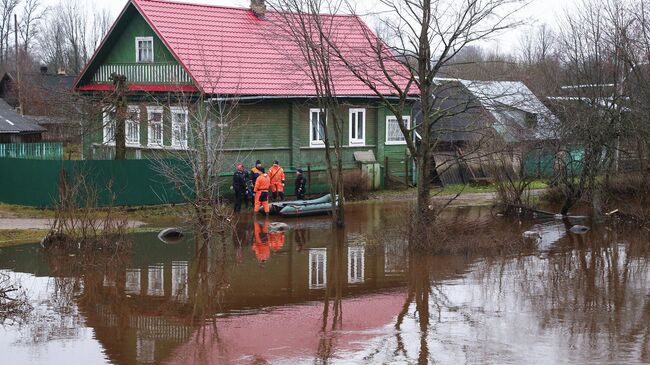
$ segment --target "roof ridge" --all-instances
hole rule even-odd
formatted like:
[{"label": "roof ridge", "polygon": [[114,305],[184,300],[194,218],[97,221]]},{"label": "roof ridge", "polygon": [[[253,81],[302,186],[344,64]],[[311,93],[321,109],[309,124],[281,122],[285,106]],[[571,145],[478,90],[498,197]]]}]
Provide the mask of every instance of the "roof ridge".
[{"label": "roof ridge", "polygon": [[180,1],[182,0],[133,0],[133,1],[141,3],[151,2],[166,3],[168,4],[183,5],[212,8],[221,8],[237,10],[250,10],[249,8],[243,7],[232,6],[213,4],[194,3],[189,1],[193,0]]},{"label": "roof ridge", "polygon": [[[194,0],[131,0],[138,3],[146,3],[148,2],[153,3],[157,2],[158,3],[170,4],[188,6],[210,8],[228,9],[232,10],[251,11],[249,7],[233,6],[214,4],[209,4],[190,2]],[[319,13],[318,15],[322,16],[341,17],[359,17],[358,15],[352,14],[337,14]],[[271,9],[267,9],[267,13],[273,13],[278,14],[283,12],[278,11]]]}]

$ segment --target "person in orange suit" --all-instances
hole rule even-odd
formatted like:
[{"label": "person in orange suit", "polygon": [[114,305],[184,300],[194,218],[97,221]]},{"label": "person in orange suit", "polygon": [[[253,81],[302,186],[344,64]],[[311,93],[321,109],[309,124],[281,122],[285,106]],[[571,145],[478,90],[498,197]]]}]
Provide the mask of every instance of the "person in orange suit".
[{"label": "person in orange suit", "polygon": [[268,221],[265,221],[262,227],[258,222],[254,222],[254,243],[253,241],[252,249],[255,253],[257,259],[260,264],[264,263],[269,259],[271,251],[270,250],[268,231]]},{"label": "person in orange suit", "polygon": [[271,232],[273,233],[269,233],[269,244],[272,251],[275,252],[279,251],[284,245],[285,243],[285,233],[283,232]]},{"label": "person in orange suit", "polygon": [[267,215],[270,213],[269,202],[269,189],[271,185],[270,179],[268,175],[264,172],[264,168],[260,168],[261,175],[257,179],[254,187],[255,197],[254,213],[258,213],[261,205],[264,207],[264,211]]},{"label": "person in orange suit", "polygon": [[270,177],[271,183],[271,191],[273,195],[273,201],[279,200],[280,201],[284,200],[284,194],[285,174],[284,169],[280,166],[278,161],[276,160],[270,168],[268,173]]}]

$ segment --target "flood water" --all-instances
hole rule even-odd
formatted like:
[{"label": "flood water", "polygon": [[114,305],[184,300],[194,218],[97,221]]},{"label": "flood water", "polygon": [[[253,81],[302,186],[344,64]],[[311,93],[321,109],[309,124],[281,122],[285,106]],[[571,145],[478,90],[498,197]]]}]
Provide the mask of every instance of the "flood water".
[{"label": "flood water", "polygon": [[[288,232],[270,233],[262,220],[241,222],[234,234],[219,238],[219,244],[198,250],[191,238],[170,246],[158,240],[155,233],[135,234],[133,251],[122,255],[102,255],[81,266],[77,256],[47,256],[36,244],[0,249],[0,271],[22,286],[34,309],[25,323],[0,327],[1,364],[250,364],[349,363],[538,364],[650,363],[650,333],[649,250],[647,232],[627,233],[600,226],[581,236],[570,234],[562,221],[525,221],[493,216],[489,208],[451,209],[444,219],[457,230],[458,244],[514,242],[505,249],[433,256],[409,254],[401,230],[409,219],[403,204],[368,203],[349,206],[346,211],[348,224],[344,231],[332,231],[327,217],[285,221],[292,227]],[[537,247],[516,245],[525,230],[538,231],[542,237]]]}]

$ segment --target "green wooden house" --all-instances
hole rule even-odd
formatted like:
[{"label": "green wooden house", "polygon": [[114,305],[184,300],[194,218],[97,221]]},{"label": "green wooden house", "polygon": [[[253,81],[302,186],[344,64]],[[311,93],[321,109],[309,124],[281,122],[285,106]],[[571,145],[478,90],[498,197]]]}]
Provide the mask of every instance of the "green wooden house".
[{"label": "green wooden house", "polygon": [[[229,156],[228,171],[236,161],[250,166],[257,158],[267,165],[276,159],[289,170],[310,166],[315,171],[324,166],[323,132],[319,127],[319,118],[323,117],[316,105],[314,87],[301,64],[302,57],[297,46],[278,34],[282,15],[265,9],[263,1],[253,0],[250,8],[237,8],[152,0],[130,0],[75,84],[75,89],[100,101],[112,91],[111,73],[126,75],[129,91],[129,117],[126,123],[127,157],[132,158],[145,158],[161,151],[191,149],[190,133],[192,112],[209,103],[218,103],[229,100],[238,101],[237,117],[229,123],[220,123],[216,116],[212,122],[215,129],[230,128],[225,148]],[[351,74],[342,64],[333,69],[334,82],[347,122],[342,128],[344,132],[345,167],[355,167],[354,152],[371,150],[380,164],[388,157],[397,162],[392,168],[394,173],[404,175],[405,141],[395,118],[386,111],[373,91]],[[114,122],[111,112],[89,113],[93,127],[85,140],[86,156],[96,159],[110,159],[114,151]],[[351,16],[329,16],[343,40],[341,48],[347,52],[359,52],[368,47],[367,28],[359,18]],[[383,86],[377,73],[379,89],[388,97],[393,94],[389,86]]]}]

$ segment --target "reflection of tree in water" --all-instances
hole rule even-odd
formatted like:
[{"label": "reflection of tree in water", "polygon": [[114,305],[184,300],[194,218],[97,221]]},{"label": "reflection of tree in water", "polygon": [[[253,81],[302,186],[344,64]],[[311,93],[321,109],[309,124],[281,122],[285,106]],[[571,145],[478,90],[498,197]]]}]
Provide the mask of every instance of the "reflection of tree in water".
[{"label": "reflection of tree in water", "polygon": [[[228,263],[231,259],[228,255],[228,240],[225,234],[218,234],[208,238],[198,238],[196,242],[196,251],[189,279],[190,287],[189,309],[182,321],[187,325],[197,329],[187,343],[191,343],[191,352],[186,354],[195,364],[209,364],[213,362],[212,353],[212,347],[222,347],[215,315],[223,310],[222,305],[225,294],[230,285],[228,267]],[[242,232],[235,228],[231,231],[232,243],[235,247],[236,257],[241,245]],[[171,307],[176,306],[178,302],[170,302]]]},{"label": "reflection of tree in water", "polygon": [[344,229],[337,229],[334,234],[335,236],[335,241],[331,248],[331,254],[327,263],[327,283],[325,289],[325,294],[320,337],[317,353],[318,358],[326,362],[333,354],[335,348],[337,331],[342,330],[343,322],[343,309],[342,305],[343,293],[343,289],[346,284],[347,276],[347,271],[345,250],[346,244],[346,233]]},{"label": "reflection of tree in water", "polygon": [[0,272],[0,325],[7,325],[20,324],[24,322],[33,309],[31,305],[30,305],[22,288],[19,284],[11,280],[10,276]]},{"label": "reflection of tree in water", "polygon": [[650,248],[647,244],[648,234],[639,232],[625,233],[599,229],[586,236],[570,235],[561,247],[548,254],[544,261],[535,256],[495,259],[494,263],[479,270],[479,280],[483,281],[483,294],[485,298],[505,297],[510,289],[515,295],[515,299],[522,305],[530,305],[539,318],[541,328],[561,328],[564,335],[562,339],[568,347],[608,358],[618,358],[623,354],[632,355],[636,347],[639,362],[650,362],[650,298],[647,292],[649,274],[648,259],[650,255]]},{"label": "reflection of tree in water", "polygon": [[419,325],[420,335],[420,341],[418,363],[423,364],[428,363],[429,353],[428,338],[430,315],[429,301],[432,290],[431,283],[430,262],[429,257],[409,250],[410,253],[409,258],[407,298],[400,313],[398,314],[395,326],[396,343],[396,347],[394,351],[394,356],[404,356],[408,358],[407,352],[402,335],[402,326],[405,318],[409,313],[411,306],[415,303],[415,311],[413,315],[417,315],[417,321]]}]

